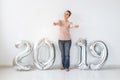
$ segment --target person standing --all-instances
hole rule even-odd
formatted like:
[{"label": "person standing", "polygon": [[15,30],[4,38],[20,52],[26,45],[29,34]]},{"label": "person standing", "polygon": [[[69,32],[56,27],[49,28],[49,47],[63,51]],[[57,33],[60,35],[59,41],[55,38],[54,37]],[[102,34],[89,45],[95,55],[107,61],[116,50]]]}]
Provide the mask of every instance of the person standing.
[{"label": "person standing", "polygon": [[64,15],[63,19],[60,20],[56,22],[53,22],[54,27],[55,26],[59,26],[59,36],[58,43],[61,54],[62,60],[62,65],[61,70],[65,70],[64,69],[68,72],[69,71],[70,63],[70,51],[72,40],[71,42],[70,28],[76,28],[80,27],[77,25],[73,25],[73,23],[68,20],[71,15],[72,14],[70,10],[66,10],[64,13]]}]

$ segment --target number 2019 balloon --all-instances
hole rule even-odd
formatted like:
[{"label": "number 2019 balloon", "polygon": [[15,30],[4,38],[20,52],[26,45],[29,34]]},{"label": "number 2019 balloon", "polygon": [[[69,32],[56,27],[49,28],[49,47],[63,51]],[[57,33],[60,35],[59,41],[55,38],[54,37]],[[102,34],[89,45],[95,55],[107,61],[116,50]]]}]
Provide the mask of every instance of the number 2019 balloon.
[{"label": "number 2019 balloon", "polygon": [[[47,39],[45,39],[45,38],[37,42],[34,46],[34,48],[33,47],[29,41],[24,40],[17,42],[15,46],[17,47],[15,48],[20,48],[25,47],[25,49],[22,53],[21,51],[17,56],[16,55],[13,61],[13,64],[17,70],[22,70],[27,71],[31,69],[32,67],[32,65],[24,64],[23,65],[22,59],[26,57],[32,53],[34,49],[34,52],[33,58],[35,66],[39,69],[42,70],[49,69],[54,63],[56,54],[55,56],[55,48],[53,43]],[[106,46],[104,42],[102,41],[95,41],[89,44],[89,46],[88,46],[87,45],[87,40],[85,39],[79,39],[76,44],[77,44],[77,45],[80,50],[80,63],[78,64],[78,68],[83,70],[88,69],[97,70],[101,69],[105,62],[106,62],[108,55],[108,51]],[[39,56],[40,54],[40,50],[45,46],[49,48],[49,57],[47,61],[44,61],[40,60]],[[100,60],[98,61],[100,62],[89,64],[87,62],[87,47],[88,47],[88,51],[90,53],[91,53],[92,56]],[[45,50],[47,50],[46,48]]]}]

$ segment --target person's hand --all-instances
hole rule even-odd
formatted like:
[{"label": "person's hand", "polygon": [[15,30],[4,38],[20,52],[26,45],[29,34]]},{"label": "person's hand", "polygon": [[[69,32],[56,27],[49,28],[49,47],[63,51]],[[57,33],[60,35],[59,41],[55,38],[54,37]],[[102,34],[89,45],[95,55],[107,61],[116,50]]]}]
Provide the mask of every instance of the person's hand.
[{"label": "person's hand", "polygon": [[62,21],[60,20],[57,22],[53,22],[53,25],[56,26],[57,25],[62,26]]},{"label": "person's hand", "polygon": [[58,25],[61,26],[62,26],[62,22],[63,21],[59,20]]},{"label": "person's hand", "polygon": [[79,26],[80,25],[75,25],[74,28],[78,28]]},{"label": "person's hand", "polygon": [[52,24],[56,26],[58,24],[55,22]]}]

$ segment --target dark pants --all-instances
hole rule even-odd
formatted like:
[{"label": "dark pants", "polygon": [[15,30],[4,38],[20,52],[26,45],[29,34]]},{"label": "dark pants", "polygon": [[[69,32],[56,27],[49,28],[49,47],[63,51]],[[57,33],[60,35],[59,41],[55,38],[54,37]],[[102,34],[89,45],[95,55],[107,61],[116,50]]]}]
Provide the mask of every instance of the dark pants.
[{"label": "dark pants", "polygon": [[58,42],[61,53],[62,59],[62,63],[63,67],[69,69],[70,63],[70,52],[71,44],[71,40],[59,40]]}]

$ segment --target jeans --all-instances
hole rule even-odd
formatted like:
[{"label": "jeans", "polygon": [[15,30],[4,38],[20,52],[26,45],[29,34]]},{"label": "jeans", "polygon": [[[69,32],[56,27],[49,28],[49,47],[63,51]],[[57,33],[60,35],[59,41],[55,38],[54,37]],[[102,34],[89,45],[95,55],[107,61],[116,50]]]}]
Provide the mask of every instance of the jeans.
[{"label": "jeans", "polygon": [[70,63],[70,52],[71,44],[71,40],[60,40],[58,41],[59,47],[61,52],[62,62],[63,67],[69,69]]}]

